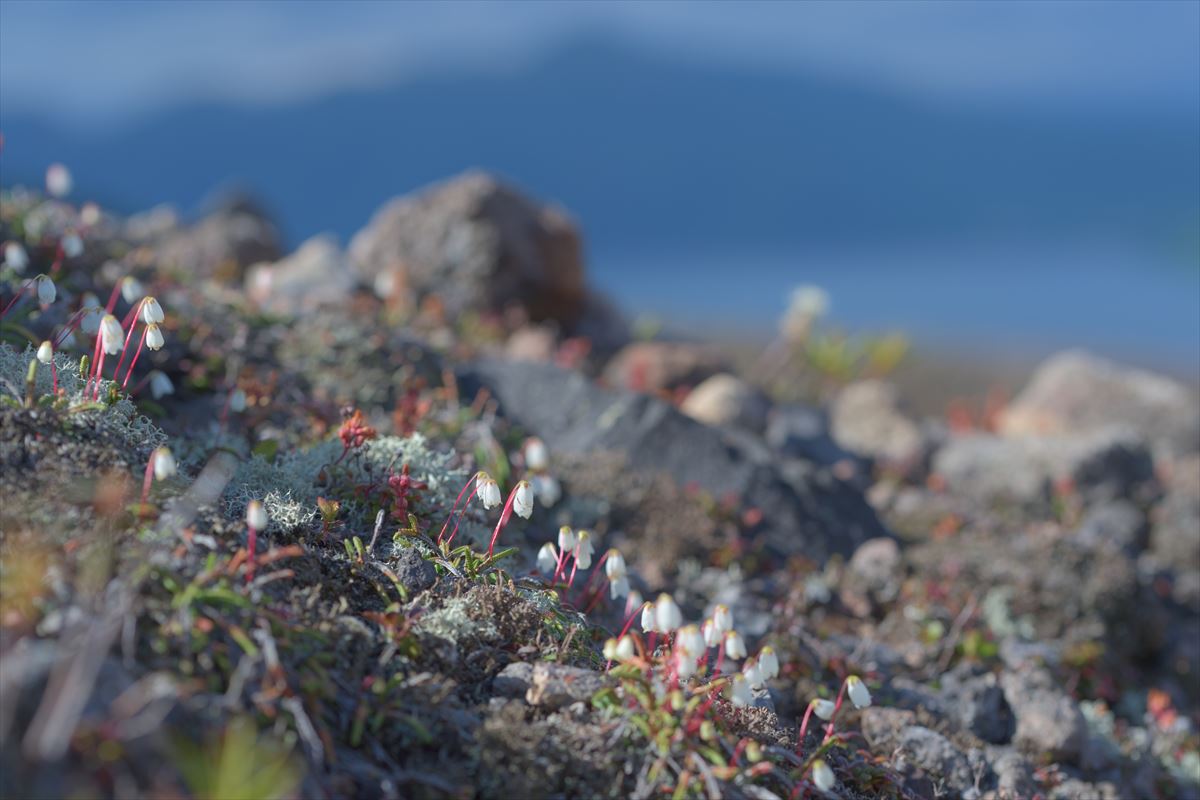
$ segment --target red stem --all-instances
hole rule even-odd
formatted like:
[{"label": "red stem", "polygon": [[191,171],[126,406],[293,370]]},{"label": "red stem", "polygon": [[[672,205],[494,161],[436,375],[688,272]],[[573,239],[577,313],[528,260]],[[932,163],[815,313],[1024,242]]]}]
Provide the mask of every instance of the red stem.
[{"label": "red stem", "polygon": [[719,676],[722,667],[725,650],[725,639],[723,634],[719,643],[717,659],[714,668],[714,674]]},{"label": "red stem", "polygon": [[803,747],[809,722],[814,711],[815,703],[810,701],[799,728],[797,747],[797,757],[803,757]]},{"label": "red stem", "polygon": [[152,482],[154,465],[158,452],[156,448],[151,454],[147,462],[144,477],[141,499],[141,507],[147,504],[148,497]]},{"label": "red stem", "polygon": [[25,294],[26,290],[32,286],[35,279],[29,279],[17,292],[14,297],[0,313],[0,319],[3,319],[7,314]]},{"label": "red stem", "polygon": [[846,681],[843,681],[838,693],[834,710],[826,728],[826,732],[822,745],[829,741],[833,734],[834,726],[838,713],[843,704],[847,688]]},{"label": "red stem", "polygon": [[512,509],[518,487],[514,487],[510,492],[492,536],[489,543],[488,558],[492,556],[495,544],[502,530],[512,516]]},{"label": "red stem", "polygon": [[135,316],[140,310],[145,301],[145,297],[144,297],[133,305],[124,318],[122,322],[122,328],[130,327],[129,326],[132,320],[136,326]]},{"label": "red stem", "polygon": [[440,544],[448,526],[464,494],[471,485],[477,483],[478,473],[474,476],[472,476],[460,491],[451,509],[446,521],[441,529],[437,538],[437,543]]},{"label": "red stem", "polygon": [[255,570],[256,562],[256,552],[257,530],[252,526],[248,525],[248,545],[247,568],[247,583],[252,581]]},{"label": "red stem", "polygon": [[477,482],[475,487],[467,497],[459,511],[458,519],[447,541],[447,547],[451,544],[456,536],[463,518],[471,500],[477,494],[478,485]]},{"label": "red stem", "polygon": [[100,385],[102,377],[103,363],[105,358],[106,352],[103,348],[100,348],[97,366],[94,393],[94,399],[98,401],[100,397]]},{"label": "red stem", "polygon": [[119,279],[111,292],[106,308],[106,314],[112,314],[120,289],[121,283]]},{"label": "red stem", "polygon": [[[129,328],[126,337],[122,350],[122,353],[115,372],[114,373],[114,380],[116,380],[128,354],[128,345],[132,338],[136,325],[136,319],[133,320],[133,324],[129,324],[129,314],[126,319],[122,324],[122,329]],[[143,341],[145,333],[145,326],[143,326]]]},{"label": "red stem", "polygon": [[102,336],[101,332],[97,331],[90,371],[88,380],[85,384],[85,397],[90,393],[92,386],[92,381],[96,374],[96,367],[100,360],[100,355],[102,351]]},{"label": "red stem", "polygon": [[53,342],[54,349],[58,350],[67,337],[73,332],[79,328],[83,317],[88,309],[80,309],[73,314],[68,320]]},{"label": "red stem", "polygon": [[[148,327],[143,325],[143,330],[140,338],[138,347],[130,364],[124,380],[122,383],[122,390],[124,390],[132,374],[134,368],[142,350],[145,342]],[[120,365],[118,365],[117,372],[120,370]],[[116,378],[116,373],[114,373],[114,381]]]}]

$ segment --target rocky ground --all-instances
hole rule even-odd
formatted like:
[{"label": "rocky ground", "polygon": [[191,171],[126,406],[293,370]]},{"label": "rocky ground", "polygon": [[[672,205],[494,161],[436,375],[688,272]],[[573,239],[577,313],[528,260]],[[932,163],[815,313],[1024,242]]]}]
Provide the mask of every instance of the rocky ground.
[{"label": "rocky ground", "polygon": [[[754,358],[713,345],[639,335],[587,285],[578,232],[568,216],[475,173],[385,206],[344,251],[320,238],[284,254],[273,225],[248,201],[232,202],[192,225],[161,209],[128,219],[20,190],[0,194],[0,241],[13,243],[0,270],[1,303],[41,272],[54,277],[52,301],[31,285],[0,325],[0,797],[691,797],[1200,798],[1200,407],[1191,388],[1078,352],[1048,359],[1013,400],[960,401],[934,419],[913,415],[888,376],[904,354],[903,341],[844,338],[821,329],[819,295],[799,296],[775,344]],[[163,348],[142,353],[127,382],[86,385],[95,346],[93,303],[129,316],[149,294],[165,309]],[[662,603],[664,632],[644,631],[641,600],[667,592],[692,623],[730,616],[746,647],[702,647]],[[455,500],[483,469],[508,497],[529,481],[532,515]],[[537,557],[564,525],[589,531],[596,553],[560,570]],[[251,555],[246,507],[261,500],[269,517]],[[178,466],[156,478],[146,463],[165,444]],[[82,322],[43,365],[34,351]]]}]

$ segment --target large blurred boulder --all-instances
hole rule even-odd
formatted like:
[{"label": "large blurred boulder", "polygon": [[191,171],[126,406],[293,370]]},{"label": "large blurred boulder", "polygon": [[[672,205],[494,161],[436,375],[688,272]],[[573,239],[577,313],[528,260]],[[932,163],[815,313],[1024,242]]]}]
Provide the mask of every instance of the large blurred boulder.
[{"label": "large blurred boulder", "polygon": [[256,264],[248,270],[246,285],[250,297],[262,308],[273,313],[294,315],[309,312],[322,305],[335,305],[344,300],[354,287],[354,278],[347,265],[345,256],[332,236],[315,236],[304,243],[292,254],[274,263]]},{"label": "large blurred boulder", "polygon": [[436,293],[451,316],[468,310],[498,312],[518,307],[533,321],[555,320],[569,327],[579,321],[585,307],[586,293],[580,235],[573,221],[560,209],[539,204],[483,172],[469,172],[445,182],[388,202],[352,240],[349,249],[351,264],[370,285],[400,285],[417,300]]},{"label": "large blurred boulder", "polygon": [[655,341],[630,343],[614,356],[604,370],[603,378],[609,384],[616,387],[651,393],[695,386],[712,376],[727,370],[727,362],[713,348],[696,343]]},{"label": "large blurred boulder", "polygon": [[529,433],[543,439],[553,452],[582,455],[611,452],[622,454],[631,468],[670,475],[679,486],[695,485],[717,496],[736,495],[744,506],[756,508],[763,514],[759,529],[770,551],[783,556],[800,553],[819,562],[834,553],[850,554],[863,540],[888,534],[858,490],[832,476],[831,471],[809,467],[799,462],[780,463],[767,448],[750,437],[701,425],[661,400],[642,394],[602,389],[580,374],[544,364],[495,361],[481,361],[459,369],[459,384],[466,396],[486,387],[500,405],[500,413]]},{"label": "large blurred boulder", "polygon": [[832,435],[839,445],[858,454],[897,465],[911,465],[920,458],[923,447],[923,438],[919,427],[902,409],[897,389],[893,385],[877,380],[864,380],[846,386],[835,399],[831,408],[831,423]]},{"label": "large blurred boulder", "polygon": [[735,426],[760,434],[765,427],[771,403],[764,393],[736,376],[726,373],[722,373],[708,378],[688,394],[681,406],[683,413],[703,423],[718,426]]},{"label": "large blurred boulder", "polygon": [[1200,407],[1194,394],[1182,385],[1170,379],[1147,371],[1122,366],[1080,351],[1068,351],[1051,357],[1038,368],[1028,385],[1000,417],[1000,431],[1007,435],[1089,433],[1113,425],[1129,426],[1150,442],[1176,452],[1196,450],[1200,445]]},{"label": "large blurred boulder", "polygon": [[191,226],[165,229],[156,247],[159,262],[164,265],[176,267],[196,276],[230,282],[240,282],[247,268],[252,264],[275,261],[283,256],[277,228],[255,202],[243,196],[233,196],[224,201],[212,212]]}]

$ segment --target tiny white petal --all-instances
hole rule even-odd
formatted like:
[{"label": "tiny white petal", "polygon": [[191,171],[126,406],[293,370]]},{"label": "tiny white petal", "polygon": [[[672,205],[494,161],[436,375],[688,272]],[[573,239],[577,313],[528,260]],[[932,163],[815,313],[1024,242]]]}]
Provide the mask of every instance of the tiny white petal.
[{"label": "tiny white petal", "polygon": [[707,647],[715,647],[720,644],[722,636],[716,629],[713,620],[710,618],[703,623],[702,629],[702,633]]},{"label": "tiny white petal", "polygon": [[560,527],[558,534],[558,543],[559,547],[563,552],[568,553],[574,551],[577,541],[575,533],[571,527],[565,525]]},{"label": "tiny white petal", "polygon": [[146,346],[156,351],[162,348],[165,342],[164,337],[158,325],[154,324],[149,324],[146,330]]},{"label": "tiny white petal", "polygon": [[615,600],[627,595],[631,594],[630,584],[625,576],[614,579],[610,579],[610,597]]},{"label": "tiny white petal", "polygon": [[587,569],[591,566],[594,553],[594,549],[589,531],[579,531],[576,537],[577,543],[574,552],[576,562],[580,569]]},{"label": "tiny white petal", "polygon": [[633,659],[636,654],[635,644],[631,636],[625,635],[618,640],[615,653],[615,660],[623,662]]},{"label": "tiny white petal", "polygon": [[65,256],[69,258],[76,258],[83,254],[84,248],[83,240],[76,233],[69,233],[63,237],[60,243]]},{"label": "tiny white petal", "polygon": [[124,347],[124,332],[119,321],[112,314],[107,314],[102,318],[99,326],[102,348],[107,355],[114,355],[120,352]]},{"label": "tiny white petal", "polygon": [[682,612],[671,596],[664,593],[659,596],[655,604],[655,617],[657,629],[661,632],[668,633],[677,629],[683,624]]},{"label": "tiny white petal", "polygon": [[149,385],[152,396],[155,400],[174,393],[174,385],[168,376],[158,370],[155,370],[150,373]]},{"label": "tiny white petal", "polygon": [[742,673],[751,687],[758,688],[762,686],[764,682],[763,676],[756,660],[752,658],[747,660],[743,666]]},{"label": "tiny white petal", "polygon": [[53,347],[50,341],[47,340],[42,342],[37,351],[37,357],[38,361],[45,365],[49,365],[53,359],[54,352]]},{"label": "tiny white petal", "polygon": [[760,652],[758,658],[758,663],[764,679],[771,679],[777,676],[779,672],[779,665],[778,658],[773,648],[768,645],[763,647]]},{"label": "tiny white petal", "polygon": [[544,474],[533,474],[530,479],[537,500],[547,507],[552,507],[561,499],[562,493],[561,485],[557,479],[552,476]]},{"label": "tiny white petal", "polygon": [[144,289],[140,282],[131,276],[126,276],[121,283],[121,293],[126,302],[132,304],[141,298],[144,294]]},{"label": "tiny white petal", "polygon": [[746,657],[747,652],[744,640],[738,632],[734,631],[730,631],[725,634],[725,653],[727,657],[735,660],[739,660]]},{"label": "tiny white petal", "polygon": [[657,624],[654,604],[647,602],[642,607],[640,622],[643,631],[648,632],[653,632],[657,630]]},{"label": "tiny white petal", "polygon": [[753,704],[753,696],[750,685],[742,673],[735,673],[730,677],[729,692],[729,699],[732,705],[736,707],[743,707]]},{"label": "tiny white petal", "polygon": [[678,630],[675,641],[678,648],[693,660],[698,658],[705,652],[705,645],[704,638],[699,628],[695,624],[682,627]]},{"label": "tiny white petal", "polygon": [[531,438],[526,441],[524,451],[526,466],[531,472],[538,472],[547,469],[549,465],[549,458],[548,451],[544,443],[539,438]]},{"label": "tiny white petal", "polygon": [[722,634],[733,629],[733,621],[732,614],[727,605],[719,604],[714,608],[712,619],[717,633]]}]

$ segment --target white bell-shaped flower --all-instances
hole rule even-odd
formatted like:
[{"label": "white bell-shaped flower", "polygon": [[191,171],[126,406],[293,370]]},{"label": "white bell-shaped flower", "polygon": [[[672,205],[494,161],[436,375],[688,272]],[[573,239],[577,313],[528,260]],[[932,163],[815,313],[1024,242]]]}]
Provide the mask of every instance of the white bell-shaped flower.
[{"label": "white bell-shaped flower", "polygon": [[664,633],[668,633],[677,629],[684,623],[681,610],[669,594],[663,593],[657,599],[655,605],[655,615],[657,630]]},{"label": "white bell-shaped flower", "polygon": [[229,400],[229,409],[235,413],[241,413],[245,411],[247,406],[247,397],[245,393],[242,389],[238,388],[231,393]]},{"label": "white bell-shaped flower", "polygon": [[248,526],[258,531],[264,530],[267,526],[269,522],[268,516],[264,506],[259,500],[253,500],[248,503],[246,513],[246,521]]},{"label": "white bell-shaped flower", "polygon": [[125,301],[131,305],[143,297],[145,293],[142,284],[135,278],[131,276],[127,276],[122,279],[120,287],[121,294]]},{"label": "white bell-shaped flower", "polygon": [[156,400],[160,399],[165,396],[173,394],[175,390],[174,386],[170,378],[162,372],[158,370],[153,370],[149,376],[149,386],[152,397]]},{"label": "white bell-shaped flower", "polygon": [[529,519],[533,513],[534,505],[534,496],[532,488],[528,481],[521,481],[517,485],[514,491],[513,504],[512,508],[515,513],[522,518]]},{"label": "white bell-shaped flower", "polygon": [[630,585],[626,576],[622,576],[609,581],[610,595],[611,599],[615,600],[628,595],[631,593]]},{"label": "white bell-shaped flower", "polygon": [[149,324],[146,329],[146,346],[150,349],[156,351],[160,349],[164,346],[165,340],[160,328],[157,324]]},{"label": "white bell-shaped flower", "polygon": [[561,550],[566,553],[572,552],[576,546],[577,540],[574,530],[570,526],[562,525],[559,530],[557,537],[558,545]]},{"label": "white bell-shaped flower", "polygon": [[177,466],[175,459],[169,448],[163,446],[156,449],[153,456],[154,460],[153,469],[155,480],[162,481],[176,474]]},{"label": "white bell-shaped flower", "polygon": [[859,709],[870,707],[872,700],[869,690],[859,677],[855,675],[851,675],[846,679],[847,693],[854,706]]},{"label": "white bell-shaped flower", "polygon": [[675,671],[679,679],[686,680],[695,674],[697,670],[696,659],[680,649],[676,649],[672,657]]},{"label": "white bell-shaped flower", "polygon": [[636,655],[636,648],[632,637],[628,635],[624,635],[618,640],[615,653],[615,660],[622,662],[632,660]]},{"label": "white bell-shaped flower", "polygon": [[756,688],[761,687],[764,683],[763,675],[756,659],[751,658],[746,660],[742,669],[742,673],[751,687]]},{"label": "white bell-shaped flower", "polygon": [[541,547],[537,555],[537,565],[540,572],[546,574],[552,574],[556,567],[558,562],[558,553],[553,543],[548,542]]},{"label": "white bell-shaped flower", "polygon": [[99,331],[102,349],[106,355],[114,355],[120,352],[124,347],[124,333],[120,323],[113,314],[107,314],[100,320]]},{"label": "white bell-shaped flower", "polygon": [[48,365],[52,362],[54,353],[52,344],[49,340],[45,340],[40,345],[36,354],[38,361],[44,365]]},{"label": "white bell-shaped flower", "polygon": [[524,456],[527,469],[533,472],[537,472],[545,470],[549,467],[549,456],[548,451],[544,443],[536,437],[532,437],[527,440],[524,447]]},{"label": "white bell-shaped flower", "polygon": [[677,632],[675,640],[676,647],[679,648],[693,660],[699,658],[705,651],[706,647],[703,635],[697,625],[691,624],[680,628]]},{"label": "white bell-shaped flower", "polygon": [[491,509],[502,505],[502,497],[500,489],[496,481],[485,472],[480,471],[476,477],[476,493],[481,503],[485,509]]},{"label": "white bell-shaped flower", "polygon": [[714,609],[712,618],[717,634],[722,634],[733,629],[733,621],[732,614],[728,606],[719,603]]},{"label": "white bell-shaped flower", "polygon": [[729,698],[732,705],[736,707],[744,707],[753,704],[753,694],[750,685],[743,674],[739,673],[734,673],[730,678],[730,682],[728,686]]},{"label": "white bell-shaped flower", "polygon": [[769,645],[765,645],[760,651],[758,657],[758,663],[764,679],[769,680],[778,676],[779,672],[779,663],[778,658],[773,648]]},{"label": "white bell-shaped flower", "polygon": [[711,618],[704,621],[701,631],[707,647],[714,647],[719,646],[722,636],[716,629],[714,621]]},{"label": "white bell-shaped flower", "polygon": [[71,193],[73,186],[73,178],[68,168],[60,163],[54,163],[47,168],[45,179],[46,188],[48,193],[55,198],[61,198]]},{"label": "white bell-shaped flower", "polygon": [[830,792],[836,784],[836,778],[833,772],[826,762],[822,759],[817,759],[811,766],[813,782],[817,788],[823,792]]},{"label": "white bell-shaped flower", "polygon": [[658,630],[656,615],[656,608],[654,604],[647,602],[642,607],[640,620],[640,624],[644,632],[654,632]]},{"label": "white bell-shaped flower", "polygon": [[533,474],[529,479],[538,502],[547,507],[552,507],[562,498],[562,490],[560,482],[550,474]]},{"label": "white bell-shaped flower", "polygon": [[811,701],[813,713],[822,720],[828,721],[832,719],[836,708],[835,702],[824,699],[815,699]]},{"label": "white bell-shaped flower", "polygon": [[148,324],[153,324],[162,323],[165,318],[164,312],[156,298],[152,297],[147,297],[142,301],[141,314],[144,322]]},{"label": "white bell-shaped flower", "polygon": [[574,550],[575,559],[579,569],[587,569],[591,566],[594,554],[594,546],[592,542],[590,532],[583,530],[579,530],[576,535],[576,546]]},{"label": "white bell-shaped flower", "polygon": [[36,277],[36,288],[38,300],[41,305],[46,306],[53,304],[56,298],[56,288],[53,280],[48,276],[43,274]]},{"label": "white bell-shaped flower", "polygon": [[615,548],[610,548],[605,559],[605,572],[607,577],[611,580],[627,577],[627,566],[625,560],[620,552]]},{"label": "white bell-shaped flower", "polygon": [[4,263],[13,269],[18,274],[23,273],[28,266],[29,262],[29,258],[26,250],[19,242],[11,241],[4,245]]},{"label": "white bell-shaped flower", "polygon": [[736,631],[728,631],[725,635],[725,655],[734,660],[739,660],[746,657],[747,651],[743,637]]},{"label": "white bell-shaped flower", "polygon": [[60,244],[64,256],[68,258],[77,258],[83,254],[84,250],[84,244],[82,238],[77,234],[72,232],[65,235],[61,240]]}]

